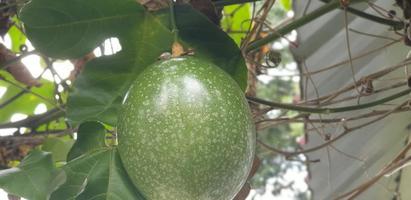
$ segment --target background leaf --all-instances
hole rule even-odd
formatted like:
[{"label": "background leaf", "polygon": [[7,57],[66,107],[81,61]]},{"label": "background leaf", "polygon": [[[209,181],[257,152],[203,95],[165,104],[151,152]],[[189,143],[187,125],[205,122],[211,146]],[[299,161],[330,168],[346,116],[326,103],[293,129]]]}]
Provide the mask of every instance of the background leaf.
[{"label": "background leaf", "polygon": [[47,199],[48,194],[54,189],[54,185],[56,185],[63,180],[54,177],[57,173],[57,169],[55,169],[53,163],[52,158],[50,153],[44,152],[37,150],[33,150],[26,158],[22,160],[18,167],[0,171],[0,187],[9,193],[26,198],[32,200],[43,200]]},{"label": "background leaf", "polygon": [[68,136],[64,136],[66,137],[49,137],[46,139],[44,141],[41,148],[43,151],[50,152],[52,153],[52,157],[54,162],[65,162],[67,158],[67,156],[70,150],[74,143],[74,140]]},{"label": "background leaf", "polygon": [[280,2],[285,11],[288,11],[292,9],[292,0],[281,0]]},{"label": "background leaf", "polygon": [[240,46],[242,39],[245,38],[247,32],[250,27],[251,20],[251,16],[250,12],[251,8],[250,4],[245,4],[228,6],[224,7],[224,17],[222,20],[221,25],[224,30],[227,31],[230,37],[233,38],[237,45]]},{"label": "background leaf", "polygon": [[106,132],[104,126],[101,124],[97,122],[84,122],[86,123],[81,124],[78,130],[77,135],[77,139],[75,143],[69,153],[67,157],[68,162],[69,161],[86,153],[97,149],[102,149],[100,148],[106,147],[105,140],[105,136]]}]

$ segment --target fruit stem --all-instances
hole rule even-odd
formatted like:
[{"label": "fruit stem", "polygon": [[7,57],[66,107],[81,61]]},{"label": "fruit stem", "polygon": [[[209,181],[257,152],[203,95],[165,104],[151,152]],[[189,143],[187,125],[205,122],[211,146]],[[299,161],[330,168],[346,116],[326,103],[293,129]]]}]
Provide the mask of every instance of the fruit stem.
[{"label": "fruit stem", "polygon": [[175,7],[174,0],[169,0],[170,13],[171,21],[172,31],[171,31],[174,36],[174,41],[172,47],[172,57],[179,57],[184,54],[184,47],[179,43],[178,38],[178,33],[179,31],[176,24]]},{"label": "fruit stem", "polygon": [[178,29],[176,23],[175,11],[174,6],[175,6],[174,4],[174,0],[169,0],[170,8],[171,23],[172,29],[172,33],[174,36],[174,42],[177,42],[178,40]]}]

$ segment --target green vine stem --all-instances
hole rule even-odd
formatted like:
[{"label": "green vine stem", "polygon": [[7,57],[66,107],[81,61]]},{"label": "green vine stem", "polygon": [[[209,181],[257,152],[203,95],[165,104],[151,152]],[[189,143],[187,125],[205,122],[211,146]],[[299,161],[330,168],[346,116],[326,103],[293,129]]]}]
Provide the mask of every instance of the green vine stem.
[{"label": "green vine stem", "polygon": [[[366,19],[376,22],[381,24],[390,26],[394,28],[394,30],[400,30],[404,28],[404,23],[401,21],[392,20],[376,16],[351,7],[346,7],[347,11],[353,14]],[[329,0],[319,0],[325,3],[329,3],[331,1]]]},{"label": "green vine stem", "polygon": [[384,98],[374,101],[367,103],[362,104],[343,107],[329,108],[317,108],[301,106],[296,106],[298,105],[280,103],[268,101],[261,99],[255,97],[247,96],[247,99],[252,102],[276,108],[285,109],[309,113],[315,113],[326,114],[351,111],[363,109],[383,104],[384,103],[391,101],[411,93],[411,88],[409,88],[402,91]]},{"label": "green vine stem", "polygon": [[213,2],[215,7],[222,7],[231,5],[247,3],[252,2],[256,2],[261,0],[220,0],[218,1]]},{"label": "green vine stem", "polygon": [[175,4],[173,0],[169,0],[170,14],[172,30],[171,31],[174,37],[174,41],[171,48],[172,52],[172,57],[179,57],[185,53],[185,51],[183,45],[179,43],[178,33],[179,31],[176,24],[175,8]]},{"label": "green vine stem", "polygon": [[173,0],[169,0],[170,16],[172,31],[171,29],[173,36],[174,34],[174,42],[178,42],[178,29],[176,23],[175,11],[174,7],[175,5]]},{"label": "green vine stem", "polygon": [[400,21],[391,20],[383,18],[373,15],[369,14],[353,8],[349,7],[348,6],[347,11],[358,16],[381,24],[386,25],[393,27],[394,30],[400,30],[404,28],[404,23]]},{"label": "green vine stem", "polygon": [[[283,36],[300,27],[308,23],[341,6],[340,0],[333,0],[312,12],[298,19],[276,31],[261,39],[254,41],[246,48],[246,52],[250,52],[266,44],[276,40]],[[366,0],[351,0],[350,4],[358,3]]]}]

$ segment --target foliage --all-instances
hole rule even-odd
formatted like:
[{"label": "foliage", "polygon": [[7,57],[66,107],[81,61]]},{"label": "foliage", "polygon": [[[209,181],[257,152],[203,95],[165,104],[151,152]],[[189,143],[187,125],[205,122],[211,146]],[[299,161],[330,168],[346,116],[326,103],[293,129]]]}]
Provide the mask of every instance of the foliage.
[{"label": "foliage", "polygon": [[[54,105],[50,104],[50,102],[43,99],[37,96],[28,94],[24,94],[16,100],[11,103],[7,106],[1,109],[0,110],[0,123],[8,122],[14,113],[19,113],[29,115],[33,115],[35,109],[39,104],[44,103],[48,108],[52,108]],[[17,83],[12,76],[7,73],[0,71],[0,76],[1,76],[8,80],[11,80],[17,84],[19,87],[18,87],[7,82],[0,82],[0,87],[8,88],[7,89],[3,96],[0,100],[0,104],[3,104],[11,98],[21,92],[20,87],[25,87],[23,84]],[[54,84],[47,80],[41,79],[42,87],[32,89],[32,92],[42,96],[43,97],[50,100],[53,100],[54,96],[53,92],[54,88]]]},{"label": "foliage", "polygon": [[242,40],[246,35],[251,23],[250,19],[251,17],[251,8],[250,4],[242,4],[238,5],[235,5],[224,7],[223,14],[224,12],[224,17],[223,17],[221,25],[224,30],[229,34],[231,38],[233,38],[235,42],[239,45],[241,44]]},{"label": "foliage", "polygon": [[[56,172],[53,162],[62,162],[58,169],[60,173],[51,173],[49,179],[58,179],[58,182],[50,181],[41,185],[46,188],[41,191],[41,197],[36,194],[27,194],[6,186],[2,187],[8,192],[31,199],[46,199],[49,194],[51,199],[87,199],[100,197],[106,199],[142,199],[137,189],[131,184],[119,158],[116,147],[105,145],[106,127],[92,120],[100,121],[112,127],[116,126],[118,109],[125,94],[134,78],[147,66],[156,61],[163,52],[169,51],[174,38],[171,29],[169,10],[161,10],[154,13],[149,12],[133,0],[112,1],[106,0],[81,1],[77,0],[33,0],[21,9],[19,16],[24,23],[25,32],[30,41],[41,53],[57,59],[78,58],[92,51],[108,38],[118,38],[122,50],[114,55],[96,58],[86,64],[85,69],[76,79],[67,99],[67,116],[71,122],[69,127],[79,126],[77,139],[74,144],[70,138],[51,137],[44,142],[42,149],[53,153],[48,155],[50,167]],[[211,61],[231,75],[244,90],[246,82],[246,66],[238,48],[231,38],[190,6],[176,6],[176,24],[179,30],[178,39],[185,47],[194,49],[196,56]],[[44,80],[42,87],[32,89],[29,94],[22,94],[31,100],[22,98],[18,99],[26,105],[18,106],[18,100],[7,106],[10,110],[1,109],[9,115],[2,115],[5,123],[15,111],[32,116],[34,108],[46,99],[34,98],[40,96],[55,102],[54,92],[58,85]],[[16,95],[23,85],[14,91],[10,85],[5,85],[7,90],[2,100],[6,101]],[[19,46],[18,35],[11,30],[10,35],[14,37],[13,44]],[[37,124],[33,130],[37,131],[42,130],[43,124]],[[8,182],[10,176],[3,176],[0,181]],[[48,109],[54,108],[55,104],[47,104]],[[30,168],[34,168],[43,163],[37,163]],[[14,80],[8,74],[7,79]],[[59,80],[66,84],[68,80]],[[60,103],[66,103],[65,97]],[[37,154],[47,154],[41,151]]]},{"label": "foliage", "polygon": [[[74,90],[70,95],[68,102],[68,118],[77,123],[88,120],[98,120],[112,125],[116,124],[118,108],[131,82],[145,67],[154,62],[162,53],[170,50],[173,39],[170,29],[168,11],[160,11],[154,14],[145,11],[143,7],[133,0],[123,0],[119,2],[98,0],[83,2],[73,1],[36,0],[24,7],[21,13],[21,18],[25,24],[26,32],[37,49],[50,56],[58,58],[75,58],[88,53],[109,37],[118,37],[122,50],[118,54],[95,59],[87,64],[84,71],[77,79],[74,86]],[[198,56],[207,58],[223,68],[227,72],[244,88],[245,84],[245,67],[239,51],[228,37],[216,27],[190,7],[183,6],[176,9],[176,19],[180,40],[187,46],[195,49]],[[55,10],[59,10],[63,13],[70,13],[70,15],[56,13]]]},{"label": "foliage", "polygon": [[51,154],[50,153],[34,150],[18,165],[18,167],[0,171],[0,186],[8,192],[32,200],[43,200],[47,198],[51,191],[53,191],[55,185],[57,185],[62,182],[62,178],[58,176],[57,170],[54,166]]},{"label": "foliage", "polygon": [[[15,25],[7,31],[11,39],[11,50],[24,56],[26,52],[20,51],[29,40],[40,54],[44,72],[51,72],[55,81],[51,81],[40,76],[41,87],[29,88],[15,80],[10,74],[0,70],[0,75],[11,82],[0,81],[0,87],[6,88],[6,92],[0,98],[0,122],[8,127],[24,128],[17,130],[15,134],[35,134],[62,131],[62,136],[58,135],[45,137],[40,147],[33,151],[16,167],[0,172],[0,187],[10,193],[29,199],[89,199],[93,198],[112,199],[143,199],[141,195],[130,181],[117,152],[115,133],[117,122],[118,109],[131,83],[147,66],[157,61],[162,53],[169,52],[174,39],[169,9],[149,12],[134,0],[92,0],[88,1],[74,0],[33,0],[20,9],[19,18],[13,17]],[[178,40],[188,49],[192,49],[197,56],[212,62],[227,72],[245,90],[247,79],[247,69],[239,48],[250,27],[252,15],[252,3],[224,7],[225,16],[222,21],[223,31],[204,16],[190,6],[179,5],[175,7],[175,20],[178,30]],[[112,55],[104,55],[87,62],[82,72],[75,78],[62,79],[54,70],[53,63],[58,59],[70,59],[74,62],[99,47],[109,38],[117,38],[122,50]],[[264,188],[268,178],[281,175],[287,167],[278,164],[284,161],[260,146],[257,150],[263,165],[252,181],[254,188]],[[258,138],[267,143],[284,147],[296,147],[295,138],[300,135],[300,128],[286,125],[262,131]],[[267,84],[259,84],[258,94],[264,98],[285,101],[291,99],[289,92],[294,90],[294,82],[276,79]],[[65,116],[59,115],[50,119],[30,122],[30,126],[25,125],[16,126],[9,120],[16,112],[35,118],[34,111],[39,104],[45,104],[49,111],[55,109],[66,112]],[[281,2],[284,9],[275,9],[269,18],[277,20],[291,8],[290,0]],[[283,57],[286,62],[292,57],[282,51]],[[77,133],[77,140],[72,137],[73,131]],[[29,182],[24,179],[33,179],[37,182]],[[69,118],[69,124],[63,119]],[[21,30],[24,25],[24,34]]]},{"label": "foliage", "polygon": [[[257,154],[261,161],[261,164],[257,172],[251,180],[252,188],[256,189],[258,193],[272,192],[274,196],[278,195],[284,190],[292,190],[295,194],[294,198],[302,200],[307,198],[308,192],[298,193],[298,191],[294,191],[293,187],[287,187],[287,183],[279,181],[287,172],[291,168],[296,168],[300,171],[305,171],[305,165],[299,160],[303,160],[303,157],[298,157],[296,162],[290,162],[281,155],[259,145],[256,150]],[[270,144],[270,146],[274,146],[279,149],[295,149],[299,147],[297,141],[303,134],[303,129],[302,125],[285,123],[286,124],[279,125],[261,130],[257,134],[258,140],[266,144]],[[293,81],[291,77],[274,76],[268,81],[257,81],[257,96],[263,99],[269,99],[278,102],[292,102],[294,97],[299,93],[299,87],[297,82]],[[280,49],[275,49],[281,56],[281,63],[273,69],[267,68],[262,74],[264,75],[273,71],[286,71],[293,75],[295,71],[287,69],[287,65],[295,61],[286,44]],[[267,17],[269,22],[279,23],[285,18],[287,9],[287,3],[291,3],[291,1],[279,1],[282,3],[274,6],[269,13]],[[289,111],[283,112],[276,110],[265,114],[260,118],[265,119],[272,119],[281,115],[285,117],[292,116],[296,112]],[[274,185],[274,188],[280,188],[273,191],[266,191],[266,186],[270,184]],[[264,65],[268,65],[264,56],[261,61]],[[269,180],[274,178],[275,180],[273,183]],[[256,5],[261,7],[261,4]]]},{"label": "foliage", "polygon": [[[191,1],[193,6],[179,5],[162,10],[148,11],[134,0],[35,0],[29,1],[5,0],[0,2],[0,36],[5,36],[0,48],[0,168],[10,168],[0,172],[0,186],[10,193],[30,199],[88,199],[92,198],[113,199],[142,199],[138,190],[130,181],[117,152],[116,136],[119,108],[132,82],[145,68],[160,59],[168,58],[173,43],[178,42],[184,46],[188,54],[193,54],[222,68],[244,89],[249,85],[248,98],[255,113],[256,124],[259,129],[257,153],[261,160],[261,167],[250,181],[257,192],[264,191],[269,183],[276,189],[269,191],[276,195],[292,187],[292,183],[284,184],[280,177],[290,169],[304,170],[304,164],[317,161],[305,161],[300,153],[308,153],[326,147],[344,135],[378,121],[393,113],[409,111],[407,101],[394,109],[367,113],[362,116],[355,115],[342,118],[332,118],[331,112],[347,112],[376,106],[409,94],[410,88],[373,102],[363,103],[363,99],[374,98],[372,94],[409,86],[410,80],[375,89],[372,82],[400,67],[385,68],[356,80],[354,76],[351,84],[344,88],[336,88],[337,92],[296,104],[298,89],[297,80],[290,77],[274,77],[264,80],[270,74],[286,71],[293,59],[286,47],[290,41],[285,37],[296,29],[342,6],[348,7],[341,10],[390,27],[397,32],[409,25],[393,12],[383,10],[371,2],[367,2],[380,16],[358,10],[350,6],[366,0],[353,0],[344,5],[338,0],[320,0],[326,3],[294,20],[282,20],[291,14],[292,0],[269,1],[229,0]],[[293,122],[304,123],[315,122],[340,127],[345,130],[336,137],[324,136],[324,145],[299,150],[298,140],[302,135],[302,125]],[[108,49],[116,45],[106,45],[112,41],[118,41],[120,51],[101,55],[93,54],[95,49]],[[62,77],[56,70],[60,59],[65,59],[67,69],[72,74]],[[411,45],[405,29],[401,38],[377,37],[394,41],[388,45],[403,41],[407,46]],[[356,127],[344,122],[365,117],[376,119]],[[223,10],[224,17],[219,28],[207,13],[212,11],[214,19],[219,17],[217,11]],[[25,63],[38,77],[34,78],[22,63],[26,59],[39,59],[41,64]],[[401,1],[396,1],[405,18],[409,19],[408,6]],[[303,191],[296,191],[294,199],[308,199],[309,195]],[[340,63],[349,63],[377,50],[354,56]],[[311,118],[313,113],[324,113],[324,121]],[[349,31],[357,32],[345,23],[347,42]],[[350,102],[350,106],[336,107],[332,104]],[[318,71],[314,74],[337,68],[339,64]],[[351,104],[350,100],[358,98],[357,105]],[[309,80],[311,73],[300,74]],[[169,4],[168,0],[160,0],[165,5]],[[14,67],[17,62],[20,67],[19,71]],[[247,58],[247,68],[242,55]],[[399,164],[397,159],[390,164]],[[369,37],[373,34],[362,34]],[[158,2],[149,0],[144,2]]]},{"label": "foliage", "polygon": [[[37,150],[32,151],[20,164],[18,167],[0,171],[0,186],[8,192],[29,199],[38,200],[49,199],[90,199],[94,198],[115,199],[143,199],[131,183],[121,163],[116,147],[110,147],[105,145],[106,132],[101,124],[94,122],[88,122],[80,126],[78,133],[79,136],[70,152],[69,156],[68,163],[59,168],[54,168],[54,161],[50,153]],[[42,148],[47,149],[47,142]],[[84,144],[85,141],[91,141],[87,144]]]}]

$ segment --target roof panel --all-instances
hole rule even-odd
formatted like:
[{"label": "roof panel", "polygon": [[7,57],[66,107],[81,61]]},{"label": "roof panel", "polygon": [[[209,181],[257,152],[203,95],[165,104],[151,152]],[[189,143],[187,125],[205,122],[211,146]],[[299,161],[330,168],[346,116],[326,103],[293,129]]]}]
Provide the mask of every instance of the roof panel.
[{"label": "roof panel", "polygon": [[[327,148],[307,154],[309,160],[321,159],[319,163],[311,163],[309,167],[311,176],[309,184],[313,191],[314,199],[333,199],[339,194],[346,192],[372,177],[377,173],[398,154],[404,146],[406,141],[410,134],[410,130],[406,128],[411,122],[411,112],[395,114],[379,122],[351,133]],[[336,10],[297,30],[298,32],[299,47],[291,50],[300,62],[300,68],[311,72],[322,69],[327,66],[346,60],[348,56],[344,23],[344,16],[342,10]],[[357,80],[366,75],[397,64],[405,58],[410,49],[399,43],[354,61],[354,73]],[[401,189],[402,199],[411,199],[411,192],[406,188],[410,186],[411,176],[411,170],[407,168],[401,174],[401,184],[396,180],[399,173],[383,178],[357,199],[391,199],[398,185]],[[320,95],[329,94],[353,82],[352,72],[350,66],[346,64],[325,72],[315,74],[311,76]],[[363,53],[380,47],[392,41],[349,32],[351,52],[354,57]],[[375,34],[399,38],[387,26],[383,26],[355,16],[350,15],[349,22],[349,28]],[[325,142],[320,134],[329,133],[334,137],[343,130],[342,126],[327,126],[320,129],[320,133],[316,131],[308,131],[308,141],[304,148],[314,147]],[[395,80],[400,80],[404,75],[403,70],[398,70],[386,76],[383,80],[373,82],[376,89],[389,85]],[[315,87],[309,82],[305,82],[303,78],[303,91],[308,100],[316,97]],[[322,118],[348,117],[372,111],[370,108],[359,111],[329,115],[321,115]],[[377,100],[394,92],[390,91],[366,97],[360,99],[360,103]],[[301,16],[307,1],[294,1],[294,8],[297,18]],[[385,1],[381,0],[374,2],[384,8],[399,9],[392,6],[393,1]],[[313,0],[309,10],[312,10],[324,4],[316,0]],[[357,100],[337,104],[332,106],[344,106],[356,104]],[[360,124],[371,119],[362,119],[348,125]],[[393,108],[392,104],[372,109],[384,109]],[[354,5],[361,9],[367,8],[366,4]],[[313,125],[307,124],[307,130],[311,129]],[[311,118],[319,118],[320,116],[314,114]],[[371,13],[375,11],[368,9],[364,11]],[[398,88],[397,92],[406,87]],[[355,91],[348,95],[354,95]],[[408,96],[401,99],[409,98]],[[302,64],[306,64],[307,68]]]}]

